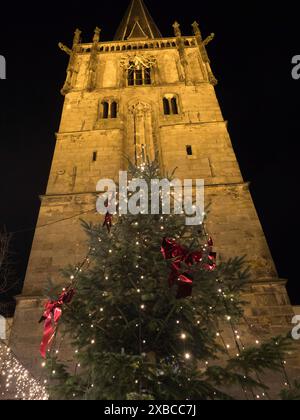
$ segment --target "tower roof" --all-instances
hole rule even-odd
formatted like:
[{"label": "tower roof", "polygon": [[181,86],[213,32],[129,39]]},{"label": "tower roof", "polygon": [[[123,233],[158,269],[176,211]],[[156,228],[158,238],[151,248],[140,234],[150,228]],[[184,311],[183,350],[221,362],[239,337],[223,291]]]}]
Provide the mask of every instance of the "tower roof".
[{"label": "tower roof", "polygon": [[121,23],[115,36],[114,40],[148,39],[162,38],[162,36],[158,28],[152,18],[143,0],[132,0]]}]

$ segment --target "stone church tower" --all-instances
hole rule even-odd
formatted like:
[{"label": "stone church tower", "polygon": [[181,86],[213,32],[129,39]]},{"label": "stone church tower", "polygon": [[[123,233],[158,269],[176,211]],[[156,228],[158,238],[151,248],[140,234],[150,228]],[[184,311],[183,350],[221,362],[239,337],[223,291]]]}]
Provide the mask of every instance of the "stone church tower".
[{"label": "stone church tower", "polygon": [[208,230],[214,238],[217,253],[225,259],[246,254],[252,269],[252,279],[244,298],[250,302],[246,312],[249,321],[262,327],[267,333],[277,334],[290,325],[293,314],[285,288],[285,281],[279,279],[247,185],[243,180],[230,138],[215,92],[216,79],[212,71],[206,48],[213,36],[203,39],[197,22],[192,24],[193,32],[192,36],[183,36],[178,23],[174,23],[174,37],[164,38],[151,17],[142,0],[132,0],[113,42],[101,42],[99,28],[95,29],[94,37],[91,43],[81,43],[81,31],[76,31],[72,48],[60,44],[60,48],[70,56],[66,81],[62,90],[65,99],[47,191],[41,198],[41,207],[23,291],[18,299],[11,340],[11,345],[15,353],[26,366],[34,370],[40,366],[39,347],[43,328],[38,323],[45,297],[44,292],[49,278],[59,284],[66,285],[58,271],[69,264],[76,265],[86,256],[86,237],[80,225],[80,218],[100,222],[95,207],[97,181],[102,178],[118,179],[119,170],[126,168],[125,154],[133,160],[144,154],[158,157],[163,172],[167,173],[178,167],[176,176],[183,179],[205,179],[206,204],[211,202]]}]

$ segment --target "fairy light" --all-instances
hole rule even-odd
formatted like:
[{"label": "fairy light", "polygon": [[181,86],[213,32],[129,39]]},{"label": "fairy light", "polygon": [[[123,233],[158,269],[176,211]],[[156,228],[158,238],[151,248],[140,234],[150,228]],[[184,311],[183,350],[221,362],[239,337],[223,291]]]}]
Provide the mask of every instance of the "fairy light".
[{"label": "fairy light", "polygon": [[191,358],[191,354],[189,353],[185,353],[184,357],[185,357],[186,360],[190,360]]},{"label": "fairy light", "polygon": [[48,400],[49,396],[44,385],[43,387],[18,360],[14,356],[9,348],[0,343],[0,352],[1,368],[0,372],[3,379],[3,386],[0,382],[0,399],[12,399],[11,395],[13,391],[15,400]]},{"label": "fairy light", "polygon": [[185,339],[187,338],[185,333],[182,333],[181,335],[181,339],[183,340],[187,340]]}]

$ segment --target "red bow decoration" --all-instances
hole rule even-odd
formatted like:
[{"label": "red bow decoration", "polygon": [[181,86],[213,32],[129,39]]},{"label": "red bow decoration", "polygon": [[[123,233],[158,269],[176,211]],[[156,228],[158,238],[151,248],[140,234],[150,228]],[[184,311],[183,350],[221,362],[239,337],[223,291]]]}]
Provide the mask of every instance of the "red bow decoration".
[{"label": "red bow decoration", "polygon": [[208,259],[208,263],[205,263],[203,266],[205,270],[209,271],[213,271],[215,270],[217,265],[216,264],[217,255],[214,251],[213,253],[213,244],[214,246],[213,240],[210,236],[207,243],[208,247],[208,253],[207,257]]},{"label": "red bow decoration", "polygon": [[[107,227],[108,232],[110,233],[112,226],[112,221],[113,217],[109,210],[108,210],[105,216],[104,220],[103,227]],[[110,202],[108,197],[103,205],[108,209],[110,205]]]},{"label": "red bow decoration", "polygon": [[41,356],[45,359],[47,350],[51,343],[55,335],[58,323],[62,315],[62,306],[71,302],[73,298],[75,292],[72,288],[67,291],[64,291],[59,297],[57,301],[48,301],[45,305],[45,310],[39,322],[40,323],[44,322],[44,329],[43,338],[40,347],[40,352]]},{"label": "red bow decoration", "polygon": [[104,219],[103,227],[105,227],[106,226],[109,233],[110,233],[112,226],[112,220],[113,216],[108,212],[107,212]]},{"label": "red bow decoration", "polygon": [[[192,296],[193,278],[191,270],[182,273],[182,263],[191,267],[202,262],[205,256],[204,252],[198,251],[194,252],[190,252],[173,239],[164,238],[161,250],[165,260],[172,260],[171,271],[169,278],[169,284],[170,288],[177,284],[178,284],[177,299],[181,299]],[[209,262],[204,264],[203,263],[203,268],[208,271],[213,271],[216,267],[216,253],[211,252],[213,244],[211,238],[208,244],[208,256]]]}]

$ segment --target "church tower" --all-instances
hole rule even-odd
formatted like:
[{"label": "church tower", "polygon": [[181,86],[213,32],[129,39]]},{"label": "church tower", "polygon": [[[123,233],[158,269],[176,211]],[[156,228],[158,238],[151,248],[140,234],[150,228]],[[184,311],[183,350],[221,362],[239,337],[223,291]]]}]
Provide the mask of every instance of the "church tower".
[{"label": "church tower", "polygon": [[183,179],[205,179],[205,203],[211,203],[208,228],[215,241],[216,250],[223,259],[246,255],[251,267],[252,278],[245,293],[245,300],[250,301],[245,314],[250,322],[261,326],[267,333],[278,334],[290,325],[293,314],[285,288],[285,281],[279,278],[251,197],[248,184],[243,180],[230,138],[215,92],[216,79],[211,68],[207,47],[214,35],[203,39],[198,23],[193,22],[191,36],[184,36],[177,21],[173,25],[174,37],[163,37],[142,0],[132,0],[113,41],[105,42],[101,40],[101,30],[96,27],[92,43],[81,43],[81,31],[76,30],[72,47],[59,46],[69,57],[66,80],[62,90],[65,99],[47,191],[41,198],[41,207],[22,295],[18,299],[11,340],[11,345],[15,353],[26,366],[34,370],[40,366],[39,349],[43,329],[38,324],[45,298],[44,293],[49,277],[58,284],[65,285],[60,270],[70,264],[74,266],[86,256],[87,240],[80,224],[80,219],[100,222],[96,210],[96,183],[101,178],[118,179],[119,170],[126,169],[125,155],[137,161],[147,155],[153,158],[157,155],[163,173],[170,173],[177,167],[176,176]]}]

